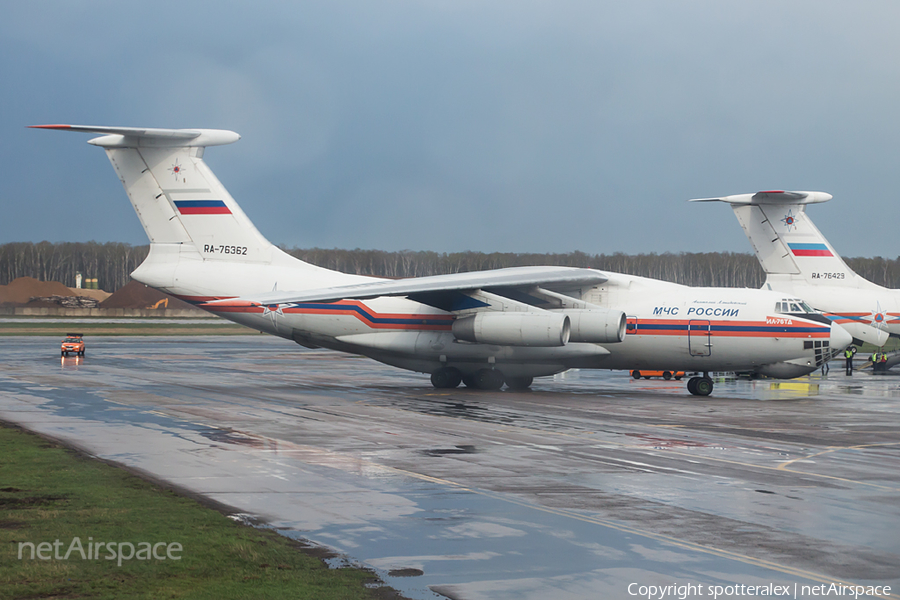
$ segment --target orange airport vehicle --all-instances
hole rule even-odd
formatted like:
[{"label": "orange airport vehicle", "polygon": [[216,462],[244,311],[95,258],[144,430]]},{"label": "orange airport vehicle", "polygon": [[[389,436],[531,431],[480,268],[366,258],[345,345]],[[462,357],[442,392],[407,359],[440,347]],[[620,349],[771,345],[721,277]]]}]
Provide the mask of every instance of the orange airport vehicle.
[{"label": "orange airport vehicle", "polygon": [[61,342],[61,356],[67,356],[70,352],[83,357],[85,353],[85,344],[83,340],[83,335],[80,333],[68,333],[66,338]]},{"label": "orange airport vehicle", "polygon": [[651,370],[634,370],[630,373],[634,379],[639,379],[642,377],[646,379],[653,377],[661,377],[666,380],[670,380],[674,377],[676,380],[680,380],[685,375],[685,371],[673,371]]}]

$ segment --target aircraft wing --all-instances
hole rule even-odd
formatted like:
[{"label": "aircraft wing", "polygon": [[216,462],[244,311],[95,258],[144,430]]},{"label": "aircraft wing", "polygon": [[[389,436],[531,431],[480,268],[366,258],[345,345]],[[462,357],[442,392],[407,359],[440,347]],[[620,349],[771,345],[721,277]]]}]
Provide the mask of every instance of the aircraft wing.
[{"label": "aircraft wing", "polygon": [[[573,289],[581,287],[594,286],[605,282],[609,279],[604,273],[591,269],[564,267],[513,267],[501,269],[396,280],[382,280],[358,284],[294,292],[286,291],[267,292],[238,299],[266,305],[305,302],[330,302],[345,299],[369,299],[382,296],[416,296],[426,294],[452,293],[479,290],[497,290],[541,286],[557,290]],[[234,302],[234,298],[223,302]]]}]

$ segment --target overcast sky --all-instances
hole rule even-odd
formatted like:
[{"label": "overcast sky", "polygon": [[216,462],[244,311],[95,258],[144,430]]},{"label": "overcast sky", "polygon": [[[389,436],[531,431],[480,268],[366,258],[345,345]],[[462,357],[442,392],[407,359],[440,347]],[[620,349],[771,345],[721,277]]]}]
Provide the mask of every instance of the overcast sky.
[{"label": "overcast sky", "polygon": [[103,151],[85,143],[90,135],[29,130],[26,125],[52,123],[148,127],[232,129],[244,137],[237,144],[208,149],[205,159],[260,230],[274,243],[300,247],[610,253],[751,250],[730,209],[724,204],[687,204],[686,199],[773,189],[828,191],[835,199],[810,208],[810,215],[840,253],[849,256],[897,256],[898,147],[900,143],[900,4],[895,2],[779,1],[730,2],[400,1],[326,1],[318,2],[5,2],[0,27],[0,114],[2,159],[0,241],[120,241],[144,245],[145,235]]}]

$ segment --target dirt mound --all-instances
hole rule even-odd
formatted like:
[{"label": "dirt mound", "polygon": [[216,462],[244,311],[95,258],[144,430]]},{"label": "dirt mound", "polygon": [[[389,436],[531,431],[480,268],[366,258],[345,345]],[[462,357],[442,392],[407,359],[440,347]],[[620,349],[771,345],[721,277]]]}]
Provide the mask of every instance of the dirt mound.
[{"label": "dirt mound", "polygon": [[[125,286],[112,294],[101,290],[90,290],[69,288],[56,281],[45,282],[29,277],[22,277],[14,280],[7,285],[0,285],[0,304],[27,305],[31,307],[69,306],[68,298],[84,297],[99,301],[100,308],[154,308],[189,309],[193,306],[135,281],[131,281]],[[83,301],[76,306],[88,306]],[[30,302],[30,298],[35,298],[35,302]]]},{"label": "dirt mound", "polygon": [[[193,308],[193,306],[135,281],[131,281],[100,303],[100,308],[149,308],[154,307],[159,308],[182,309]],[[161,302],[168,298],[168,303]]]},{"label": "dirt mound", "polygon": [[21,277],[14,280],[7,285],[0,285],[0,303],[27,304],[32,297],[67,296],[73,296],[77,295],[61,283],[53,281],[45,282],[29,277]]}]

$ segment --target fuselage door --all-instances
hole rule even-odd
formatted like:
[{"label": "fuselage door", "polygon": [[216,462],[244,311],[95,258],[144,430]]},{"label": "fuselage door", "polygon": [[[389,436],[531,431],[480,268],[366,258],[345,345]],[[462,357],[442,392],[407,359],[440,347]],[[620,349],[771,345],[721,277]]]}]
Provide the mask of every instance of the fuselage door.
[{"label": "fuselage door", "polygon": [[709,356],[711,353],[711,332],[710,321],[706,320],[691,320],[688,324],[688,345],[691,356]]}]

